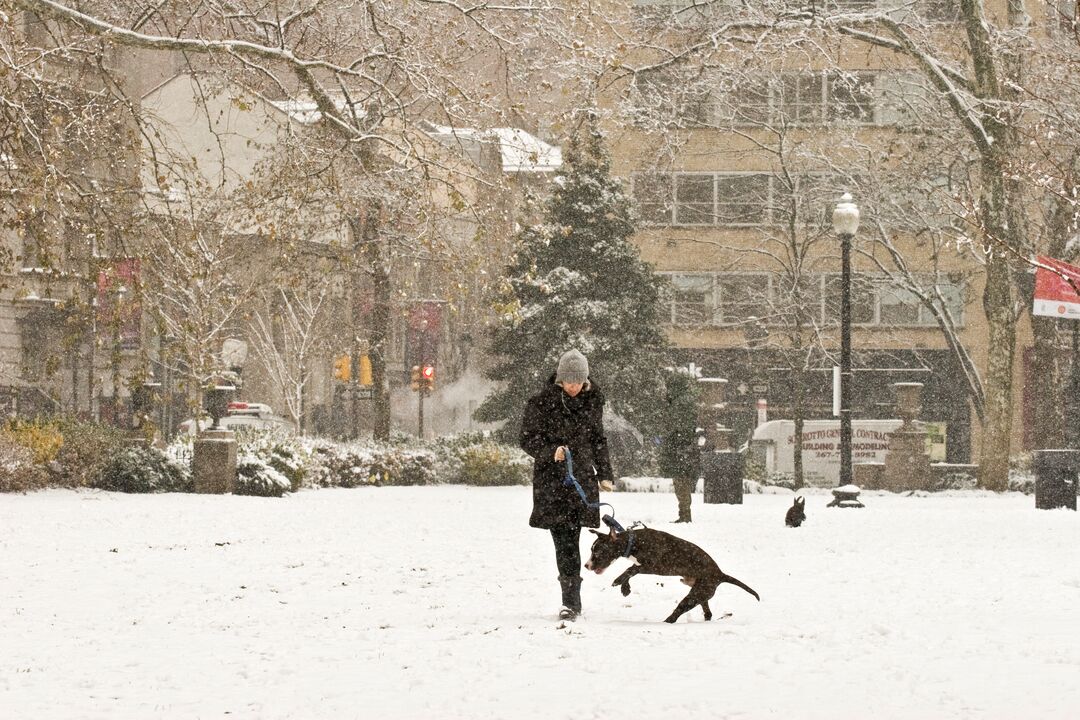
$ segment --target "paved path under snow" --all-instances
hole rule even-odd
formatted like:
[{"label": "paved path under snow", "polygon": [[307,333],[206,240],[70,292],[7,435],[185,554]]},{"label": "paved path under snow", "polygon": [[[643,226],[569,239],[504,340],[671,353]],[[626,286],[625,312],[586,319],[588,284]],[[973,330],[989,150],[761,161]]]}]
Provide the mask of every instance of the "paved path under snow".
[{"label": "paved path under snow", "polygon": [[700,544],[729,572],[761,592],[761,603],[734,586],[721,586],[711,608],[728,619],[705,623],[697,609],[673,627],[660,622],[687,590],[675,578],[636,577],[629,599],[608,586],[626,560],[599,577],[585,576],[583,621],[557,630],[558,588],[549,536],[527,527],[529,489],[436,487],[305,491],[283,499],[50,491],[27,495],[0,495],[0,718],[379,718],[544,718],[780,718],[789,719],[1068,718],[1080,717],[1080,520],[1076,513],[1035,511],[1032,497],[973,493],[926,497],[864,494],[867,510],[826,509],[827,493],[809,494],[805,527],[783,527],[789,495],[748,495],[743,506],[704,506],[696,495],[693,526],[673,526],[674,497],[662,494],[609,494],[622,522],[640,519]]}]

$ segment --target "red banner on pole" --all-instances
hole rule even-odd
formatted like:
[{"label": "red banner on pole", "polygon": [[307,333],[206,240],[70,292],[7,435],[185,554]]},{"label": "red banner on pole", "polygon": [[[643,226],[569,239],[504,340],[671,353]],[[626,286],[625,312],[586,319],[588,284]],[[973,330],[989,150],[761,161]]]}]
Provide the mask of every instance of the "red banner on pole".
[{"label": "red banner on pole", "polygon": [[1080,268],[1046,256],[1038,256],[1036,260],[1038,264],[1036,271],[1033,310],[1032,315],[1066,318],[1080,320]]},{"label": "red banner on pole", "polygon": [[123,349],[135,349],[140,345],[142,306],[134,287],[138,281],[140,266],[138,258],[121,258],[108,261],[99,271],[97,283],[97,309],[99,328],[101,332],[106,332],[113,325]]}]

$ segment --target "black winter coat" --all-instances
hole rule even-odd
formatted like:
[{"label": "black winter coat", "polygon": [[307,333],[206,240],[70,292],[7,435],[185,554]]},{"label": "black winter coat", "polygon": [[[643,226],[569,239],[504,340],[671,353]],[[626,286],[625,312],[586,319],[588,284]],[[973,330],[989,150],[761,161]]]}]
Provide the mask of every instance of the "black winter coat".
[{"label": "black winter coat", "polygon": [[529,523],[533,527],[549,529],[555,527],[599,527],[600,514],[597,508],[586,508],[575,488],[564,485],[567,463],[554,461],[554,452],[561,445],[571,449],[574,475],[582,487],[590,503],[599,502],[599,481],[613,479],[607,443],[603,428],[604,396],[594,382],[572,399],[555,381],[554,373],[542,391],[528,400],[521,427],[520,446],[534,459],[533,482],[533,508]]}]

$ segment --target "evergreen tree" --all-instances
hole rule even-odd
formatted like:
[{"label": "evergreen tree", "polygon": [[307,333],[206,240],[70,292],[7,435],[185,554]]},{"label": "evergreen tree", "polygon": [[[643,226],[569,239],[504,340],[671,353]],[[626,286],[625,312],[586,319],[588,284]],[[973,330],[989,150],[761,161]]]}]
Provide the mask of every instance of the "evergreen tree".
[{"label": "evergreen tree", "polygon": [[590,121],[571,140],[541,223],[524,229],[517,238],[518,249],[507,271],[507,281],[501,302],[502,322],[493,330],[492,349],[497,361],[487,375],[505,385],[487,397],[476,413],[477,420],[492,422],[505,420],[504,433],[516,434],[527,398],[541,389],[555,369],[561,353],[575,347],[588,356],[591,377],[601,387],[610,408],[639,427],[647,427],[662,403],[660,370],[667,341],[660,327],[660,281],[629,239],[635,231],[630,201],[610,174],[610,160],[596,125]]}]

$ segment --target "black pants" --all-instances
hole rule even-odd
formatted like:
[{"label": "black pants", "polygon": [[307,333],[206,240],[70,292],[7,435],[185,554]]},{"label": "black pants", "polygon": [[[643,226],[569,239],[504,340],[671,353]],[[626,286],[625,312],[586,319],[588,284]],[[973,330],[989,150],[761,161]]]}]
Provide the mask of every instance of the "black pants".
[{"label": "black pants", "polygon": [[580,577],[580,570],[582,565],[579,541],[581,528],[577,526],[564,526],[550,529],[555,547],[556,561],[560,577],[575,578]]}]

